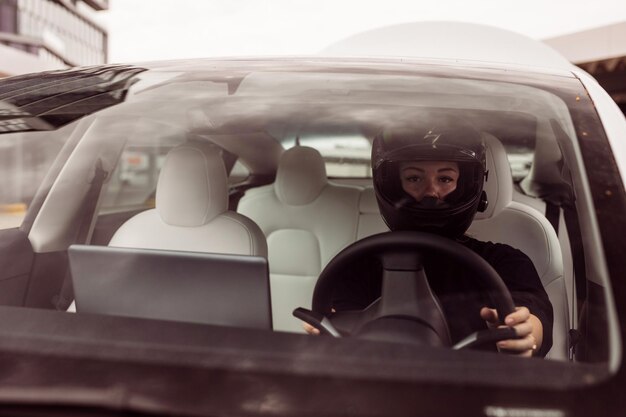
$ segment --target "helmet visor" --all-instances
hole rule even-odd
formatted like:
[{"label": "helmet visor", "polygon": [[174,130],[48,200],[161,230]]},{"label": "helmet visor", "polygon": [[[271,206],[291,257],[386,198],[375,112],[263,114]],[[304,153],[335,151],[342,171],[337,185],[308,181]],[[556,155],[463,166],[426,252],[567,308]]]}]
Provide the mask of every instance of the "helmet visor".
[{"label": "helmet visor", "polygon": [[398,161],[389,160],[381,163],[377,170],[376,181],[379,195],[397,208],[402,207],[428,211],[446,211],[473,201],[475,196],[482,190],[482,176],[478,164],[474,163],[440,160],[407,159]]}]

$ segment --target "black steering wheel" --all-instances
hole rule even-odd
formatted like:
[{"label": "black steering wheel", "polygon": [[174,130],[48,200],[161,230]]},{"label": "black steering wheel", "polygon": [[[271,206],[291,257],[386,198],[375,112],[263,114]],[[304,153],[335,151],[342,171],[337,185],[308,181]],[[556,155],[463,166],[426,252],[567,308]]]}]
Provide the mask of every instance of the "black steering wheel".
[{"label": "black steering wheel", "polygon": [[[374,340],[391,341],[437,346],[451,346],[449,332],[445,316],[429,285],[422,264],[423,254],[438,253],[470,270],[477,279],[477,288],[492,293],[491,301],[501,321],[515,309],[510,292],[497,272],[482,258],[471,250],[453,240],[429,233],[401,231],[377,234],[358,241],[343,250],[328,264],[319,277],[313,293],[312,311],[297,308],[293,315],[312,324],[324,333],[336,336],[351,336]],[[377,257],[382,266],[382,290],[380,298],[364,310],[332,312],[332,299],[334,290],[343,277],[348,276],[355,260]],[[454,348],[462,348],[516,337],[513,328],[501,328],[496,330],[476,332],[457,344]]]}]

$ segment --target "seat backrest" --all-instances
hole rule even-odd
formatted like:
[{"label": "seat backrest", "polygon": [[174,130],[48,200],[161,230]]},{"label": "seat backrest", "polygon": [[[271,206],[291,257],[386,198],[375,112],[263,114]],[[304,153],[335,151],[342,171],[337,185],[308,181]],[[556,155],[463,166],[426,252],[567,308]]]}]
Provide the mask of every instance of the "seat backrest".
[{"label": "seat backrest", "polygon": [[389,231],[388,227],[385,223],[380,213],[373,187],[366,187],[361,192],[359,207],[359,213],[357,235],[357,241],[368,236]]},{"label": "seat backrest", "polygon": [[275,183],[249,190],[239,202],[238,212],[248,216],[258,224],[267,238],[274,330],[303,332],[301,322],[291,315],[296,306],[310,308],[312,294],[317,278],[324,267],[338,252],[356,240],[359,208],[360,188],[333,184],[328,181],[324,162],[318,151],[309,147],[297,146],[285,151],[280,159]]},{"label": "seat backrest", "polygon": [[267,246],[265,237],[259,227],[247,217],[228,210],[228,190],[226,170],[218,147],[207,142],[197,141],[189,141],[172,149],[167,155],[158,179],[155,208],[138,214],[127,221],[118,229],[110,241],[109,246],[235,254],[267,256]]},{"label": "seat backrest", "polygon": [[480,240],[504,243],[522,251],[532,260],[552,304],[554,313],[553,345],[547,357],[557,359],[566,359],[568,347],[569,313],[563,270],[563,260],[559,240],[554,229],[542,213],[529,206],[512,200],[513,192],[513,184],[510,166],[503,146],[498,139],[489,134],[484,134],[487,150],[487,160],[488,178],[485,187],[489,202],[486,212],[478,213],[469,229],[468,234]]}]

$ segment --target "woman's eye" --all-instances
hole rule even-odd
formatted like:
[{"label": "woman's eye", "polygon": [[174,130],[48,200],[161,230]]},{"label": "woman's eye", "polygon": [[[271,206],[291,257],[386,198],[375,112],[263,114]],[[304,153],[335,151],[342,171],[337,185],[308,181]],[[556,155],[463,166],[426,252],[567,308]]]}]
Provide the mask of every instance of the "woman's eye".
[{"label": "woman's eye", "polygon": [[450,177],[441,177],[440,176],[439,181],[446,184],[450,183],[454,181],[454,179]]},{"label": "woman's eye", "polygon": [[416,182],[421,181],[421,178],[417,176],[407,176],[409,177],[405,177],[405,181],[410,182]]}]

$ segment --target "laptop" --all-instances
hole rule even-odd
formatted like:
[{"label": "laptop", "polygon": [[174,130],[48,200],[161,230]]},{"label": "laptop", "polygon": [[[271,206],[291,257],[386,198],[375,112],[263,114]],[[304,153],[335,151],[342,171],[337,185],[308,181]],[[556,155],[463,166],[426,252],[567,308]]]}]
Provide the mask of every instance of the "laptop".
[{"label": "laptop", "polygon": [[269,278],[267,260],[263,257],[239,255],[82,245],[72,245],[68,251],[77,312],[103,314],[263,329],[272,329]]}]

